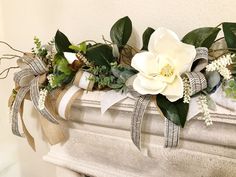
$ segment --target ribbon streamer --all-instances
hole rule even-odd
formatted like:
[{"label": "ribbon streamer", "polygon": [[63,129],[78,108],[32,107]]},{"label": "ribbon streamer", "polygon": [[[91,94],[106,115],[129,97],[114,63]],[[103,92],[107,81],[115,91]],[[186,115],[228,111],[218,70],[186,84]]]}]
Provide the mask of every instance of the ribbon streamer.
[{"label": "ribbon streamer", "polygon": [[169,119],[165,118],[165,128],[164,137],[166,137],[165,139],[165,143],[164,147],[168,148],[177,147],[179,141],[180,127],[181,126],[178,126],[171,121]]},{"label": "ribbon streamer", "polygon": [[143,117],[146,109],[148,105],[151,100],[151,95],[142,95],[136,100],[134,109],[131,120],[131,138],[136,147],[140,150],[141,150],[141,130]]}]

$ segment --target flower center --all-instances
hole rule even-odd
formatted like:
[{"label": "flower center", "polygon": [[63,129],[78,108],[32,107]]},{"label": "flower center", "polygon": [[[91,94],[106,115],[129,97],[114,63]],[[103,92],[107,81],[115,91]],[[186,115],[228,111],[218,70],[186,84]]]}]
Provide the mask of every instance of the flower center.
[{"label": "flower center", "polygon": [[174,68],[170,66],[172,65],[168,64],[166,65],[161,69],[160,74],[161,75],[165,77],[169,77],[173,75],[174,73]]}]

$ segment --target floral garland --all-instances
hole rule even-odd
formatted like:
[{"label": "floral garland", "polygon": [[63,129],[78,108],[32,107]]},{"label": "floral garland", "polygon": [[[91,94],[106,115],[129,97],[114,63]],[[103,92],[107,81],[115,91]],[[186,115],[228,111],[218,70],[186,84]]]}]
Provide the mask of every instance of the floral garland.
[{"label": "floral garland", "polygon": [[[23,54],[23,56],[7,54],[1,57],[0,60],[7,59],[17,58],[18,67],[10,67],[1,72],[0,75],[7,74],[0,79],[5,79],[11,69],[20,68],[21,70],[14,75],[14,79],[16,86],[9,100],[9,106],[11,111],[12,125],[13,133],[19,136],[25,134],[30,144],[34,149],[34,142],[32,137],[27,130],[22,119],[23,134],[18,127],[18,113],[22,113],[23,100],[27,97],[27,93],[30,92],[30,97],[35,107],[49,123],[59,124],[57,117],[69,118],[70,105],[75,95],[83,90],[114,90],[124,94],[129,93],[135,93],[137,99],[134,112],[132,118],[132,128],[131,133],[134,144],[140,149],[140,120],[142,121],[143,114],[151,98],[155,98],[155,102],[161,114],[166,120],[166,127],[173,123],[174,130],[166,129],[166,134],[171,131],[177,133],[177,137],[174,133],[171,138],[178,137],[179,126],[184,127],[189,111],[189,105],[192,99],[197,97],[199,106],[203,113],[202,118],[207,125],[211,125],[212,121],[210,116],[209,109],[215,109],[215,103],[211,96],[218,88],[222,89],[226,99],[236,100],[236,58],[235,54],[236,48],[236,35],[234,32],[236,28],[236,23],[222,23],[216,27],[207,27],[195,29],[184,36],[181,41],[173,31],[160,27],[155,30],[149,26],[145,31],[142,36],[143,45],[141,49],[137,49],[127,44],[132,32],[132,22],[127,16],[118,20],[112,27],[110,31],[110,35],[111,41],[106,40],[103,36],[104,43],[98,43],[92,40],[87,40],[73,45],[66,36],[58,30],[53,40],[46,45],[42,45],[40,40],[36,37],[34,39],[35,46],[30,54],[14,49],[8,44],[2,41],[1,43],[6,44],[12,49]],[[57,111],[51,110],[47,100],[51,100],[53,96],[57,99]],[[168,145],[169,140],[167,136],[166,147],[176,146],[178,141],[176,138],[176,145]],[[218,33],[223,29],[223,37],[217,39]],[[58,143],[61,139],[51,142],[51,144]]]}]

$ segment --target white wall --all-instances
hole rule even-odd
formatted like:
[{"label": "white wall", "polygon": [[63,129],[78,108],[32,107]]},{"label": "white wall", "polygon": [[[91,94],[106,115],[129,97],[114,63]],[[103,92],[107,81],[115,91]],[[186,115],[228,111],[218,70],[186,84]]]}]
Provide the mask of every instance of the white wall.
[{"label": "white wall", "polygon": [[[109,31],[112,24],[119,18],[128,15],[133,21],[134,32],[132,38],[131,43],[135,43],[140,47],[140,36],[147,26],[155,27],[164,26],[173,30],[180,36],[182,36],[194,28],[205,26],[215,26],[223,21],[236,21],[236,14],[235,12],[236,0],[203,0],[199,1],[195,0],[122,0],[30,0],[0,0],[0,39],[4,39],[19,49],[29,52],[33,44],[33,37],[36,35],[45,42],[49,41],[58,29],[64,32],[74,42],[80,42],[81,40],[90,39],[101,40],[102,35],[109,39]],[[11,159],[14,161],[20,161],[13,171],[14,172],[20,171],[20,176],[29,177],[55,176],[55,168],[42,161],[41,156],[47,152],[47,145],[41,141],[40,129],[37,123],[37,116],[32,116],[32,106],[28,102],[26,106],[27,113],[25,117],[29,129],[37,139],[37,153],[32,152],[25,140],[12,136],[9,129],[7,111],[7,99],[10,94],[13,85],[11,72],[10,77],[5,81],[0,80],[0,125],[1,129],[0,140],[0,163],[5,164]],[[2,144],[12,148],[10,154],[18,154],[8,158],[1,158],[1,151]],[[4,60],[0,67],[1,70],[10,64]],[[0,51],[5,51],[8,49],[0,47]],[[8,175],[12,177],[17,175]]]}]

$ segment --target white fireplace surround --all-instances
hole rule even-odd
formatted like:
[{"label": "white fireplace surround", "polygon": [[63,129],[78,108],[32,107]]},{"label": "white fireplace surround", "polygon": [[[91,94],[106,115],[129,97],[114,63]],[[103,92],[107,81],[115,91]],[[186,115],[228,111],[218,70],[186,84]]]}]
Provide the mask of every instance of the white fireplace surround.
[{"label": "white fireplace surround", "polygon": [[217,113],[212,113],[213,125],[209,127],[205,126],[204,122],[195,118],[186,123],[186,127],[181,130],[181,137],[179,147],[174,149],[163,148],[164,140],[164,121],[157,112],[154,103],[150,104],[144,117],[142,132],[142,145],[149,157],[140,152],[131,141],[130,134],[131,115],[134,107],[134,100],[128,98],[111,107],[104,115],[101,115],[100,102],[102,92],[96,91],[92,92],[85,92],[81,98],[76,100],[72,109],[72,121],[64,121],[65,130],[68,134],[68,141],[50,147],[50,152],[43,159],[58,166],[58,177],[77,177],[86,175],[96,177],[195,177],[236,177],[236,113],[232,112],[221,107],[217,107]]}]

